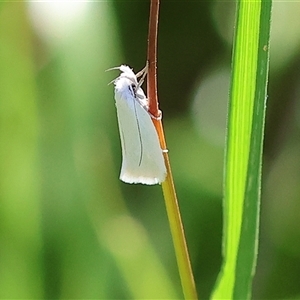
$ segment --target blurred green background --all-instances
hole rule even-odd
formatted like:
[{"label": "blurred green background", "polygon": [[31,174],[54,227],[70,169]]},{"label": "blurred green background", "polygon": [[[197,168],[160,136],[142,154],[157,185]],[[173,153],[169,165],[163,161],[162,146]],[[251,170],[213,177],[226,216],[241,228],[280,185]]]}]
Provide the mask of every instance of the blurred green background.
[{"label": "blurred green background", "polygon": [[[161,190],[160,186],[127,185],[118,180],[121,161],[121,151],[112,86],[107,84],[118,75],[118,71],[104,72],[111,67],[128,64],[137,72],[145,66],[149,5],[148,1],[103,1],[90,2],[63,1],[59,2],[1,2],[0,7],[0,298],[95,299],[154,299],[183,298]],[[158,77],[159,99],[172,168],[182,214],[198,292],[202,299],[208,298],[216,279],[221,263],[222,208],[222,176],[232,41],[234,29],[235,4],[231,2],[183,1],[161,1],[158,49]],[[260,240],[258,263],[253,289],[253,299],[300,299],[300,293],[300,151],[300,38],[300,2],[274,2],[271,38],[271,61],[264,158]]]}]

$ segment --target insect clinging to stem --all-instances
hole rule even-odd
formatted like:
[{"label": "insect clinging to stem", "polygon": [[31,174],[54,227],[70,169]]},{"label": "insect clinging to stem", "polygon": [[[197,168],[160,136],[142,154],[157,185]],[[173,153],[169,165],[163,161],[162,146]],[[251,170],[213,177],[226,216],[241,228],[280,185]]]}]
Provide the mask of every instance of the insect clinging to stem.
[{"label": "insect clinging to stem", "polygon": [[[120,174],[120,178],[123,182],[130,183],[138,183],[150,185],[159,184],[165,180],[166,176],[166,168],[162,149],[161,148],[157,132],[151,118],[154,118],[149,111],[149,102],[141,86],[147,73],[147,66],[141,71],[135,74],[130,67],[124,65],[119,66],[108,70],[119,69],[121,73],[113,82],[115,86],[115,97],[119,129],[122,151],[122,165]],[[141,77],[139,82],[137,77]]]}]

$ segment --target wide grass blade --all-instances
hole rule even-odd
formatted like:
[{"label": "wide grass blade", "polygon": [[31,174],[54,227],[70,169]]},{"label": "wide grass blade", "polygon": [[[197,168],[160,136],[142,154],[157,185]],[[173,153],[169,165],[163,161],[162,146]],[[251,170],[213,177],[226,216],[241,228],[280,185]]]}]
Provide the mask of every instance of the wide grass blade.
[{"label": "wide grass blade", "polygon": [[258,223],[260,199],[262,151],[268,67],[271,0],[266,1],[238,1],[232,72],[226,151],[224,197],[224,220],[223,251],[224,261],[217,285],[212,295],[212,299],[245,299],[249,297],[252,279],[257,255]]}]

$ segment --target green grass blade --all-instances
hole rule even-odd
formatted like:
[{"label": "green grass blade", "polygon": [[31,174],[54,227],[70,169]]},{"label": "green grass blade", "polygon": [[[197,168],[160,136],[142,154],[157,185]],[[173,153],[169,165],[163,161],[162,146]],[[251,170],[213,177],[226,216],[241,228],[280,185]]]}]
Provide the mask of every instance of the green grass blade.
[{"label": "green grass blade", "polygon": [[266,102],[267,85],[269,58],[269,43],[270,31],[271,9],[271,0],[267,1],[263,1],[261,6],[260,23],[260,33],[258,49],[257,71],[255,97],[252,125],[250,151],[243,212],[243,219],[241,231],[240,243],[237,260],[234,294],[234,299],[243,299],[250,298],[251,292],[251,284],[257,258],[258,240],[259,217],[261,182],[261,172],[262,160],[263,140]]},{"label": "green grass blade", "polygon": [[212,296],[213,299],[246,299],[250,293],[249,289],[251,285],[257,252],[258,221],[259,205],[260,198],[261,162],[265,108],[266,91],[268,68],[268,61],[271,1],[239,1],[237,8],[237,13],[235,39],[233,58],[230,100],[226,152],[224,198],[224,219],[223,252],[224,260],[217,284]]}]

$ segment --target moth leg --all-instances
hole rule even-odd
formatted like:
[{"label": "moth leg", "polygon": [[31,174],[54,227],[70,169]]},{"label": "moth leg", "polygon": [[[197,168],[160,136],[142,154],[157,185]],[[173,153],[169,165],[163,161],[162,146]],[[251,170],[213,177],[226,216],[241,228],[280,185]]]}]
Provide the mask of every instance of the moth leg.
[{"label": "moth leg", "polygon": [[137,78],[142,76],[143,74],[144,76],[145,77],[144,73],[145,74],[146,73],[147,75],[148,69],[148,62],[147,60],[146,65],[141,71],[139,71],[136,75]]},{"label": "moth leg", "polygon": [[140,71],[136,74],[137,79],[139,77],[141,77],[136,88],[137,90],[139,90],[137,89],[141,87],[148,72],[148,62],[147,60],[146,66]]},{"label": "moth leg", "polygon": [[160,116],[156,117],[153,115],[148,111],[148,112],[151,117],[152,118],[156,120],[162,120],[162,111],[160,110],[158,110],[159,115]]}]

